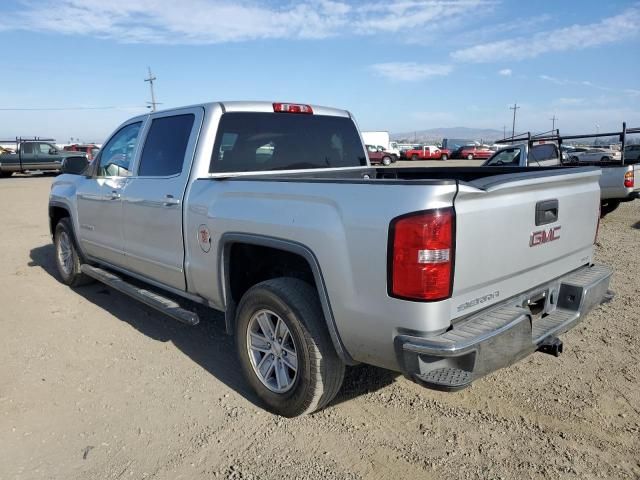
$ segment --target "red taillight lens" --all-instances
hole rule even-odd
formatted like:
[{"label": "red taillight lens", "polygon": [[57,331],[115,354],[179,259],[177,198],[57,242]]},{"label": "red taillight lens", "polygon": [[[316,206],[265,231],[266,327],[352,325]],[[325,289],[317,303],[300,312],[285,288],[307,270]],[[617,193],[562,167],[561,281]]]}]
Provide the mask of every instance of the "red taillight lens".
[{"label": "red taillight lens", "polygon": [[624,178],[624,187],[629,188],[633,188],[634,186],[634,173],[633,171],[629,171],[625,173]]},{"label": "red taillight lens", "polygon": [[454,229],[455,215],[452,208],[447,208],[411,214],[393,219],[390,228],[390,295],[401,298],[431,301],[446,299],[451,296],[454,254]]},{"label": "red taillight lens", "polygon": [[313,114],[313,108],[309,105],[300,104],[280,103],[273,103],[274,112],[294,113],[307,114]]}]

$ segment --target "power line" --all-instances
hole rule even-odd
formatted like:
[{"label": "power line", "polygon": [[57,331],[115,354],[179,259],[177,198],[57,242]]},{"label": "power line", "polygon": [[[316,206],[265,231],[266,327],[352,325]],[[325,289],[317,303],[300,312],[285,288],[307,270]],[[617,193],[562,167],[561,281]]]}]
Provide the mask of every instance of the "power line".
[{"label": "power line", "polygon": [[0,107],[0,111],[66,111],[89,110],[110,110],[117,109],[140,108],[144,108],[144,105],[124,105],[120,106],[91,106],[83,107],[85,106],[69,107]]},{"label": "power line", "polygon": [[513,114],[512,133],[512,139],[515,135],[515,129],[516,113],[517,109],[521,108],[514,102],[514,106],[513,107],[509,107],[512,111],[513,109]]}]

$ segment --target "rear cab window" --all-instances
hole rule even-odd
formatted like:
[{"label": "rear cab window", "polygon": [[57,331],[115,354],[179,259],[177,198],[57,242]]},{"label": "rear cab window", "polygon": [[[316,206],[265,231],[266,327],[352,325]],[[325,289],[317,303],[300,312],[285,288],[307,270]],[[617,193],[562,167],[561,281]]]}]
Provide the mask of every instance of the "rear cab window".
[{"label": "rear cab window", "polygon": [[335,116],[280,113],[244,112],[227,112],[221,117],[210,166],[210,173],[246,172],[351,167],[366,166],[367,160],[358,132],[351,118]]}]

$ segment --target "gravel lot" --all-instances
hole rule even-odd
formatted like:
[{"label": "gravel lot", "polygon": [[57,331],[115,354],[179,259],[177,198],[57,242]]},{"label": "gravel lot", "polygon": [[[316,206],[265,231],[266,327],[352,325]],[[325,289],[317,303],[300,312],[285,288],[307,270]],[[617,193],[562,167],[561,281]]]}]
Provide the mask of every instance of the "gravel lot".
[{"label": "gravel lot", "polygon": [[612,286],[617,295],[613,302],[597,309],[580,326],[563,336],[566,352],[559,358],[538,354],[482,380],[463,392],[448,394],[426,390],[393,373],[369,367],[350,368],[344,387],[331,407],[312,416],[290,420],[277,417],[262,410],[237,371],[232,340],[224,335],[219,314],[193,328],[181,325],[97,284],[72,290],[57,281],[47,223],[46,204],[51,177],[0,179],[0,324],[3,331],[0,342],[0,479],[194,479],[199,478],[266,479],[330,479],[479,478],[483,479],[588,478],[640,479],[640,279],[640,201],[624,205],[605,219],[600,226],[598,260],[616,268]]}]

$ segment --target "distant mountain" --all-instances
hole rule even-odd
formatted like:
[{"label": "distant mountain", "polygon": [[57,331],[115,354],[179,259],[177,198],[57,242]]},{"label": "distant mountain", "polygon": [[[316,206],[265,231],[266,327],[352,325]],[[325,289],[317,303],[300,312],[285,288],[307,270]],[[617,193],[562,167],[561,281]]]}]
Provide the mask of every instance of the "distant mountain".
[{"label": "distant mountain", "polygon": [[431,141],[440,141],[444,138],[461,139],[488,142],[503,138],[503,131],[492,129],[485,129],[462,127],[450,127],[446,128],[434,128],[425,130],[421,130],[413,132],[393,133],[390,135],[392,140],[399,141],[404,141],[408,143],[421,143]]}]

